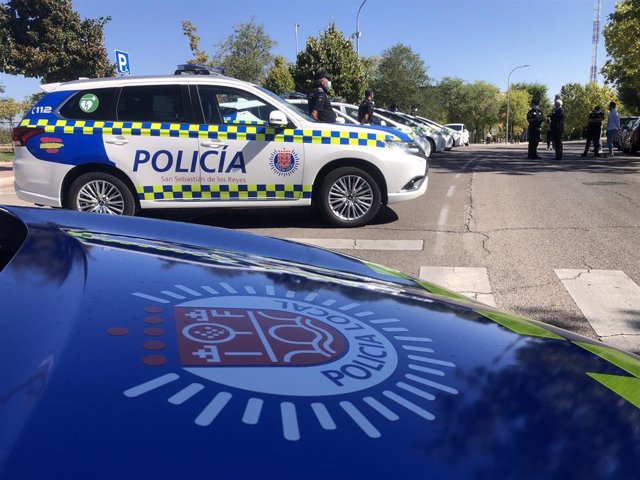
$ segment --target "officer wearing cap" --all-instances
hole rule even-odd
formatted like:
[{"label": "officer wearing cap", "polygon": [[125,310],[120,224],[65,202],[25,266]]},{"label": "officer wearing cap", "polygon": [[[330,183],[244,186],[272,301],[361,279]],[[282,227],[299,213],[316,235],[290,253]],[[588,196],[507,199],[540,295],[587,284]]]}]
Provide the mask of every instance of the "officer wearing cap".
[{"label": "officer wearing cap", "polygon": [[371,123],[374,112],[374,104],[373,100],[374,96],[374,92],[373,89],[367,89],[365,92],[365,97],[359,106],[358,111],[358,116],[357,120],[362,124],[367,124]]},{"label": "officer wearing cap", "polygon": [[542,158],[537,155],[537,149],[540,139],[540,128],[544,118],[544,116],[539,106],[539,99],[533,99],[531,106],[531,108],[527,114],[528,128],[528,159],[537,159]]},{"label": "officer wearing cap", "polygon": [[319,122],[328,123],[336,123],[336,115],[333,109],[329,98],[327,94],[331,87],[331,83],[332,75],[326,72],[322,71],[316,74],[314,78],[314,85],[312,90],[308,96],[308,107],[310,115]]},{"label": "officer wearing cap", "polygon": [[587,138],[584,152],[581,156],[586,158],[591,144],[593,141],[594,151],[594,157],[600,157],[600,141],[602,125],[604,118],[604,113],[598,104],[589,115],[587,127]]}]

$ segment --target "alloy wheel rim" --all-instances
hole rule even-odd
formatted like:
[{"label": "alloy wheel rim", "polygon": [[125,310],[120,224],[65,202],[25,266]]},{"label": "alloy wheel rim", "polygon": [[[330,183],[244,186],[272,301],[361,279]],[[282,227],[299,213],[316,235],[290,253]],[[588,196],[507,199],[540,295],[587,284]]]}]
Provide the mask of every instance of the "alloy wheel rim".
[{"label": "alloy wheel rim", "polygon": [[78,193],[76,202],[78,211],[97,213],[102,213],[114,215],[123,215],[125,208],[125,203],[123,195],[117,187],[109,182],[101,180],[95,180],[85,184]]},{"label": "alloy wheel rim", "polygon": [[335,216],[343,220],[352,221],[360,219],[366,215],[372,208],[374,199],[374,195],[372,187],[365,179],[360,176],[354,175],[347,175],[337,179],[330,188],[328,200],[330,209]]}]

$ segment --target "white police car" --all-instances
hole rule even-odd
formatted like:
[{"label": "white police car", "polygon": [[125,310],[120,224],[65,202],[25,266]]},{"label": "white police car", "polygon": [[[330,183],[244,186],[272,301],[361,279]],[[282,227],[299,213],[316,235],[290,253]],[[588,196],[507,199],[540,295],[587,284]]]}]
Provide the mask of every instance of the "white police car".
[{"label": "white police car", "polygon": [[317,204],[328,221],[338,226],[359,226],[367,223],[376,215],[381,205],[416,198],[425,193],[427,186],[427,160],[410,152],[411,139],[399,132],[393,133],[360,126],[317,123],[277,96],[258,86],[212,72],[198,71],[209,75],[176,75],[172,76],[89,79],[42,86],[48,94],[32,108],[12,134],[17,147],[14,165],[15,188],[19,198],[38,204],[91,212],[132,215],[140,209],[163,208],[297,206]]}]

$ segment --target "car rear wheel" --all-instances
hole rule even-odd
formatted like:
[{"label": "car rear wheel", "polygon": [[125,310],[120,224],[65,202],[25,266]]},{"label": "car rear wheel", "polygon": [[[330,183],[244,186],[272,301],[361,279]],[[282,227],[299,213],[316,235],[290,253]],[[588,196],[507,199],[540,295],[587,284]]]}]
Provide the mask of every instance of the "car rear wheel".
[{"label": "car rear wheel", "polygon": [[131,192],[124,182],[112,175],[105,173],[88,173],[80,176],[73,182],[69,191],[67,204],[70,209],[84,212],[101,213],[113,215],[135,215],[136,210],[136,206],[134,198]]},{"label": "car rear wheel", "polygon": [[319,205],[323,215],[328,222],[334,225],[342,227],[355,227],[367,224],[377,215],[381,204],[381,194],[379,186],[369,174],[359,168],[351,167],[341,167],[329,173],[322,183],[320,190]]}]

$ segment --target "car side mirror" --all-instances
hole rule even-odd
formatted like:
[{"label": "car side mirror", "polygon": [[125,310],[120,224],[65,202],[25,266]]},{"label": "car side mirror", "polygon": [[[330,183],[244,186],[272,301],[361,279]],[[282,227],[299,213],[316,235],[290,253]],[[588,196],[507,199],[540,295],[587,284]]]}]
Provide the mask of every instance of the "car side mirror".
[{"label": "car side mirror", "polygon": [[285,114],[279,110],[275,110],[270,113],[269,118],[269,122],[270,126],[284,127],[288,125],[288,120]]},{"label": "car side mirror", "polygon": [[380,122],[381,127],[382,126],[387,126],[387,125],[386,121],[382,120]]},{"label": "car side mirror", "polygon": [[345,124],[345,119],[343,117],[339,117],[339,115],[336,119],[336,123],[343,124]]}]

